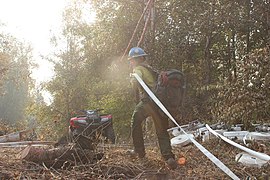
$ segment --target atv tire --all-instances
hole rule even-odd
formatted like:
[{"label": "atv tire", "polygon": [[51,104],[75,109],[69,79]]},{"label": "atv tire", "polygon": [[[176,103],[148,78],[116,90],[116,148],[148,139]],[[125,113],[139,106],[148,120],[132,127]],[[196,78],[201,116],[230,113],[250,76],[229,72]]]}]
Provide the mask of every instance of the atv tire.
[{"label": "atv tire", "polygon": [[104,134],[107,139],[113,144],[115,144],[115,135],[114,130],[112,124],[111,124],[104,129]]},{"label": "atv tire", "polygon": [[75,143],[77,147],[84,149],[95,150],[96,146],[93,140],[87,137],[82,135],[79,135],[75,138],[74,139]]}]

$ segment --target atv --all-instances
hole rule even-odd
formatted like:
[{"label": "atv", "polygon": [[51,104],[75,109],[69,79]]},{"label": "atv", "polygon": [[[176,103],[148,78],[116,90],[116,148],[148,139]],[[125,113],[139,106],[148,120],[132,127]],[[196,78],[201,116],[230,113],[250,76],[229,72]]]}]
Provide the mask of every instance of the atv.
[{"label": "atv", "polygon": [[69,135],[72,139],[73,142],[77,143],[84,149],[90,149],[94,148],[93,145],[97,144],[102,137],[105,138],[105,141],[110,141],[113,145],[115,142],[115,135],[113,127],[112,116],[111,114],[100,114],[99,112],[103,110],[104,109],[97,109],[95,110],[86,110],[80,111],[84,114],[77,115],[77,116],[70,119],[69,134]]}]

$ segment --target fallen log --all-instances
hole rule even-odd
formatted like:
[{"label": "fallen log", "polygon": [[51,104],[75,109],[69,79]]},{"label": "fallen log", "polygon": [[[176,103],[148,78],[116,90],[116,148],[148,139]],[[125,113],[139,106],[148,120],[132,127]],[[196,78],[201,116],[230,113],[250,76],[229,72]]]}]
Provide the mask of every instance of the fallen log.
[{"label": "fallen log", "polygon": [[3,147],[25,147],[30,145],[39,146],[44,146],[53,145],[57,142],[51,141],[21,141],[17,142],[10,142],[0,143],[0,148]]},{"label": "fallen log", "polygon": [[44,164],[48,167],[52,167],[57,169],[60,168],[65,168],[73,165],[89,163],[93,163],[99,160],[103,157],[103,153],[97,153],[93,151],[89,150],[85,150],[77,148],[67,147],[56,148],[48,149],[35,147],[31,146],[27,146],[22,152],[21,155],[21,159],[27,161],[33,162],[41,165]]},{"label": "fallen log", "polygon": [[25,130],[17,132],[11,133],[6,135],[0,136],[0,143],[7,142],[12,142],[19,141],[23,139],[28,135],[26,134],[33,133],[34,133],[34,129],[28,129],[30,130]]}]

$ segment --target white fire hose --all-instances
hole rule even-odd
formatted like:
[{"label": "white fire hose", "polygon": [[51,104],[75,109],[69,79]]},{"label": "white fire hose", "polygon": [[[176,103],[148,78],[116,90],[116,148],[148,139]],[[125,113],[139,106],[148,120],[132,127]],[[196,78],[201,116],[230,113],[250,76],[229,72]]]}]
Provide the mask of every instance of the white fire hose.
[{"label": "white fire hose", "polygon": [[135,73],[131,74],[133,75],[143,88],[151,98],[159,107],[169,118],[173,123],[179,127],[181,131],[183,131],[183,132],[198,149],[205,155],[217,166],[225,173],[230,177],[235,180],[240,180],[231,170],[218,159],[206,149],[194,139],[184,131],[182,127],[180,126],[168,111],[164,106],[159,100],[148,87],[140,77],[140,76]]}]

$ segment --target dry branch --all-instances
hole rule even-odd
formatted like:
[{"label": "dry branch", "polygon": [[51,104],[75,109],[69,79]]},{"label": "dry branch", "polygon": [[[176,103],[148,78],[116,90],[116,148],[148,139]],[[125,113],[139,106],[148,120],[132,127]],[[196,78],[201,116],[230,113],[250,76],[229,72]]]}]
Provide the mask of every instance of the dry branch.
[{"label": "dry branch", "polygon": [[96,153],[92,151],[80,149],[76,149],[71,147],[64,147],[48,149],[35,147],[31,146],[27,146],[22,152],[21,155],[21,159],[27,161],[34,162],[38,164],[43,164],[43,163],[48,167],[59,168],[63,166],[63,165],[67,166],[74,165],[76,161],[77,162],[86,163],[92,163],[102,158],[103,154],[99,153]]},{"label": "dry branch", "polygon": [[0,143],[0,147],[23,147],[31,145],[39,146],[43,146],[52,145],[56,143],[53,141],[21,141],[19,142],[12,142]]}]

